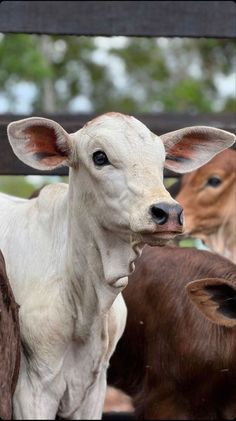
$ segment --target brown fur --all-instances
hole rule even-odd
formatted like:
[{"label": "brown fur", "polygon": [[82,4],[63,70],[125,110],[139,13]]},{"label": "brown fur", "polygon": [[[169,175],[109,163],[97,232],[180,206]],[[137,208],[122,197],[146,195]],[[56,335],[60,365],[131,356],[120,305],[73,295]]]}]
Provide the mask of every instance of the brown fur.
[{"label": "brown fur", "polygon": [[108,375],[108,383],[121,389],[132,396],[138,418],[143,419],[232,419],[236,417],[236,328],[228,328],[216,325],[206,319],[190,301],[185,288],[186,284],[196,279],[207,278],[220,278],[236,283],[236,266],[224,258],[206,251],[169,247],[159,248],[146,246],[141,257],[137,262],[135,271],[129,278],[129,283],[123,293],[128,309],[128,317],[126,329],[111,360]]},{"label": "brown fur", "polygon": [[18,306],[15,301],[13,295],[7,276],[4,259],[0,251],[0,419],[10,420],[12,417],[12,398],[16,385],[18,377],[20,362],[20,335],[18,315]]}]

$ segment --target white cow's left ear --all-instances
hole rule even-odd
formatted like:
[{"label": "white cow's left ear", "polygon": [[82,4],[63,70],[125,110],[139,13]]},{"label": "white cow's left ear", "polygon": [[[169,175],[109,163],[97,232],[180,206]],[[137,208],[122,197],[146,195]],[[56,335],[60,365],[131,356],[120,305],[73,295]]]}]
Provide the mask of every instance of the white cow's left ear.
[{"label": "white cow's left ear", "polygon": [[33,117],[13,122],[9,124],[7,130],[10,143],[17,157],[26,164],[34,168],[41,170],[51,170],[61,166],[68,165],[70,155],[72,147],[72,141],[69,134],[57,123],[49,119],[37,117]]},{"label": "white cow's left ear", "polygon": [[160,136],[164,144],[166,152],[166,156],[165,167],[177,173],[184,173],[192,171],[203,165],[213,158],[216,154],[233,145],[236,139],[235,135],[226,131],[212,127],[202,126],[195,126],[191,127],[185,128],[164,134]]}]

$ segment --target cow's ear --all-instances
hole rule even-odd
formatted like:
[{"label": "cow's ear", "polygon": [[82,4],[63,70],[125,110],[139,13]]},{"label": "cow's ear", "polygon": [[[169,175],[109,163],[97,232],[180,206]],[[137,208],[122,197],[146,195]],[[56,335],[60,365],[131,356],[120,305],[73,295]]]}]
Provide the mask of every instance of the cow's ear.
[{"label": "cow's ear", "polygon": [[235,135],[226,131],[220,129],[204,126],[195,126],[191,127],[185,128],[164,134],[160,136],[164,144],[166,152],[166,156],[165,167],[177,173],[184,173],[189,172],[198,168],[213,158],[216,154],[233,145],[236,139]]},{"label": "cow's ear", "polygon": [[208,319],[217,324],[224,326],[231,327],[236,326],[236,284],[223,279],[213,278],[208,278],[206,279],[196,280],[191,282],[186,285],[186,289],[189,296],[193,303]]},{"label": "cow's ear", "polygon": [[72,147],[72,141],[69,134],[57,123],[49,119],[37,117],[33,117],[13,122],[8,125],[8,134],[9,140],[14,152],[21,161],[34,168],[41,170],[51,170],[61,166],[68,165],[70,155]]}]

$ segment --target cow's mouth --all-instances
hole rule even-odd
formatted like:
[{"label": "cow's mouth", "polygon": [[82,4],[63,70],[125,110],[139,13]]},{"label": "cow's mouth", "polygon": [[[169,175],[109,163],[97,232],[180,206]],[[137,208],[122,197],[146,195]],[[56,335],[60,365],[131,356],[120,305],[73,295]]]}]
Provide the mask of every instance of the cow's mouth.
[{"label": "cow's mouth", "polygon": [[144,232],[146,233],[141,233],[141,237],[143,242],[148,244],[151,245],[163,246],[167,244],[167,242],[175,238],[176,236],[181,234],[183,232],[181,231],[165,231],[161,232],[154,232],[150,233]]}]

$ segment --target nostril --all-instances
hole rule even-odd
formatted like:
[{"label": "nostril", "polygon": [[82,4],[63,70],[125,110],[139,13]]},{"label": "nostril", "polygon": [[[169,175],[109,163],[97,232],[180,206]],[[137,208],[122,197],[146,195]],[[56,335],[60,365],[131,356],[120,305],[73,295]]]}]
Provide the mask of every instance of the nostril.
[{"label": "nostril", "polygon": [[175,206],[174,204],[173,211],[177,217],[178,222],[180,226],[183,226],[184,220],[184,212],[182,207],[178,204],[176,204]]},{"label": "nostril", "polygon": [[171,205],[167,203],[163,202],[159,203],[154,203],[150,208],[150,212],[154,221],[159,225],[163,225],[167,223],[183,226],[184,220],[184,215],[183,208],[178,204]]},{"label": "nostril", "polygon": [[184,215],[183,208],[178,215],[179,224],[182,226],[183,226],[184,220]]},{"label": "nostril", "polygon": [[162,225],[166,223],[168,219],[169,215],[164,209],[157,205],[153,205],[152,207],[151,205],[151,213],[155,221],[158,225]]}]

